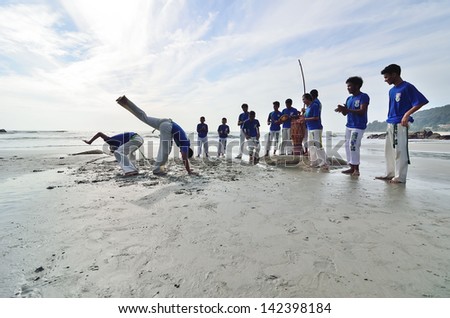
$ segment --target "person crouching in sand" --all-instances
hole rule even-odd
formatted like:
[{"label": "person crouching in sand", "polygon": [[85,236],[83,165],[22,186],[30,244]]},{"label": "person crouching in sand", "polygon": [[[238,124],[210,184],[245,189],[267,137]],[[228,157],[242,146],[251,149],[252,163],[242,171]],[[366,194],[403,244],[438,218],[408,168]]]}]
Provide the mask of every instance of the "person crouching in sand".
[{"label": "person crouching in sand", "polygon": [[162,166],[166,164],[172,147],[172,142],[173,140],[180,150],[184,166],[188,174],[196,174],[190,167],[189,158],[193,156],[193,151],[190,147],[190,142],[184,130],[176,123],[170,119],[164,118],[156,118],[148,116],[143,110],[138,107],[124,95],[118,98],[116,102],[134,115],[143,122],[155,129],[160,131],[160,144],[156,160],[153,171],[153,175],[165,175],[167,172],[163,170]]},{"label": "person crouching in sand", "polygon": [[138,170],[133,162],[135,161],[135,152],[143,143],[143,138],[136,133],[132,132],[126,132],[122,134],[115,135],[111,137],[101,132],[100,131],[89,140],[82,140],[89,145],[98,138],[102,138],[109,146],[111,152],[113,152],[114,156],[124,172],[124,176],[132,176],[138,174]]}]

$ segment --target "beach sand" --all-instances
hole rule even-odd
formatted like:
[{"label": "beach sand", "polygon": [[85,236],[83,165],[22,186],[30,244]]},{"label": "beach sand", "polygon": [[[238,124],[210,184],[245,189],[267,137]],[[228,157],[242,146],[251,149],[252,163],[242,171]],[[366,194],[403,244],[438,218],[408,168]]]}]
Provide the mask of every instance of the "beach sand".
[{"label": "beach sand", "polygon": [[193,160],[192,165],[199,176],[188,176],[180,163],[170,162],[168,176],[162,177],[152,176],[150,165],[141,160],[140,175],[132,178],[123,178],[113,156],[101,155],[17,157],[2,155],[0,162],[3,180],[0,184],[4,210],[1,222],[1,297],[336,297],[450,297],[450,216],[448,210],[450,195],[450,159],[414,157],[406,185],[393,185],[373,179],[384,172],[383,150],[373,149],[363,152],[360,178],[343,175],[340,168],[334,167],[327,173],[302,164],[292,167],[267,165],[264,161],[253,167],[240,160]]}]

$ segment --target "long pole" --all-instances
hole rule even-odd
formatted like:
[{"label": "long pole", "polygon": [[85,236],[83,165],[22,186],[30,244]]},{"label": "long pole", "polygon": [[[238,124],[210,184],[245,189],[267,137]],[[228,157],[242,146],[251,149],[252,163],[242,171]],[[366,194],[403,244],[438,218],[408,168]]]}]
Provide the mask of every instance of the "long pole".
[{"label": "long pole", "polygon": [[[298,59],[298,61],[300,68],[302,78],[303,86],[303,93],[306,94],[306,89],[305,78],[303,69],[300,59]],[[302,112],[304,112],[306,108],[306,106],[304,103],[303,106]]]},{"label": "long pole", "polygon": [[304,94],[306,93],[306,89],[305,80],[303,68],[301,62],[299,58],[298,61],[299,64],[302,77],[303,86],[303,90]]}]

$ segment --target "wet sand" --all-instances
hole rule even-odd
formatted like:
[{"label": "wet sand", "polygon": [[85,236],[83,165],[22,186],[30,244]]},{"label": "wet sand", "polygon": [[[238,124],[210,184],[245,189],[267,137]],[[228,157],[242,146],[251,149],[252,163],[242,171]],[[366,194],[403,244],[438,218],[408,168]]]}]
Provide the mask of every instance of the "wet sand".
[{"label": "wet sand", "polygon": [[262,162],[254,167],[240,160],[193,160],[193,166],[200,176],[188,176],[180,163],[171,162],[167,177],[158,177],[151,175],[151,165],[141,160],[140,176],[124,179],[113,157],[101,154],[55,157],[17,157],[1,155],[0,164],[4,178],[0,185],[2,191],[1,248],[2,257],[0,297],[450,297],[450,217],[447,206],[450,201],[449,160],[438,157],[413,157],[406,185],[393,185],[373,179],[384,172],[384,160],[381,149],[376,148],[363,152],[360,178],[341,174],[341,168],[334,167],[328,172],[313,169],[302,163],[294,167],[274,166]]}]

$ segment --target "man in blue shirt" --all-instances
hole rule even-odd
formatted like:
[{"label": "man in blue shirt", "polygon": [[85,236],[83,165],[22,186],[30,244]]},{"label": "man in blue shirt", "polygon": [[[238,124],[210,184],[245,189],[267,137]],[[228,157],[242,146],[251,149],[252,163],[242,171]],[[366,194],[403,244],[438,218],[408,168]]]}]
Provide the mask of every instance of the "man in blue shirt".
[{"label": "man in blue shirt", "polygon": [[352,95],[347,98],[345,105],[338,105],[335,111],[347,116],[346,132],[345,137],[345,145],[347,162],[351,169],[343,170],[342,173],[354,176],[359,176],[360,153],[361,141],[366,128],[368,120],[367,115],[367,111],[370,100],[369,96],[367,94],[360,91],[363,84],[363,78],[355,76],[347,79],[346,83],[348,92]]},{"label": "man in blue shirt", "polygon": [[203,117],[200,117],[200,122],[197,126],[198,140],[198,153],[197,157],[200,157],[202,153],[202,148],[203,146],[205,152],[205,156],[208,157],[209,156],[208,151],[208,136],[207,138],[208,130],[208,126],[205,122],[205,117],[201,116]]},{"label": "man in blue shirt", "polygon": [[245,140],[245,134],[242,128],[243,127],[243,123],[249,118],[248,105],[249,104],[244,103],[241,107],[243,111],[244,112],[240,114],[238,118],[238,122],[237,124],[240,128],[240,140],[239,153],[236,159],[241,159],[242,157],[243,148]]},{"label": "man in blue shirt", "polygon": [[428,103],[428,101],[424,95],[415,88],[415,86],[403,80],[400,75],[402,70],[399,65],[394,64],[390,64],[380,72],[384,77],[385,82],[390,85],[394,85],[389,92],[389,105],[387,123],[388,123],[385,144],[386,172],[384,176],[376,177],[376,179],[387,180],[391,183],[405,183],[406,179],[409,161],[408,144],[408,133],[409,123],[413,121],[412,114]]},{"label": "man in blue shirt", "polygon": [[273,108],[274,110],[268,115],[267,124],[271,126],[270,127],[267,141],[266,146],[266,152],[265,156],[269,156],[270,149],[272,142],[272,140],[275,140],[273,146],[274,144],[274,150],[273,154],[275,155],[277,150],[280,134],[281,129],[279,120],[282,114],[279,110],[280,105],[280,101],[274,101],[273,104]]},{"label": "man in blue shirt", "polygon": [[243,125],[243,129],[247,142],[249,154],[249,161],[252,165],[258,163],[259,159],[260,143],[259,145],[260,132],[260,128],[259,130],[260,124],[256,118],[255,120],[256,114],[254,111],[249,111],[249,119],[245,121]]},{"label": "man in blue shirt", "polygon": [[227,118],[222,118],[222,123],[218,128],[219,141],[218,150],[218,157],[223,156],[224,158],[226,151],[227,139],[230,132],[230,128],[227,124]]},{"label": "man in blue shirt", "polygon": [[305,120],[306,125],[308,130],[308,143],[309,145],[308,150],[312,167],[320,167],[326,169],[328,169],[326,154],[323,148],[322,143],[322,133],[323,127],[321,123],[321,105],[316,98],[314,101],[312,95],[307,93],[302,96],[303,103],[307,106],[304,114]]},{"label": "man in blue shirt", "polygon": [[109,146],[110,151],[113,152],[114,156],[124,172],[124,176],[131,176],[139,174],[135,164],[135,152],[143,143],[143,138],[136,133],[132,132],[127,132],[120,134],[115,135],[111,137],[101,132],[100,131],[89,140],[82,140],[89,145],[98,138],[102,138]]},{"label": "man in blue shirt", "polygon": [[283,122],[282,133],[282,142],[280,151],[280,155],[285,155],[290,154],[292,153],[291,130],[291,120],[299,117],[299,113],[297,109],[293,107],[292,106],[292,99],[288,98],[285,102],[286,107],[282,112],[282,116],[286,114],[287,118],[288,119]]},{"label": "man in blue shirt", "polygon": [[145,112],[138,107],[124,95],[118,98],[116,102],[134,115],[143,122],[147,124],[155,129],[160,131],[160,143],[158,153],[153,170],[153,174],[158,175],[165,175],[166,173],[162,167],[167,163],[169,154],[170,154],[173,140],[180,150],[184,166],[186,170],[189,174],[195,174],[190,167],[189,159],[194,154],[190,146],[190,142],[184,130],[176,123],[170,119],[162,118],[163,119],[147,116]]}]

